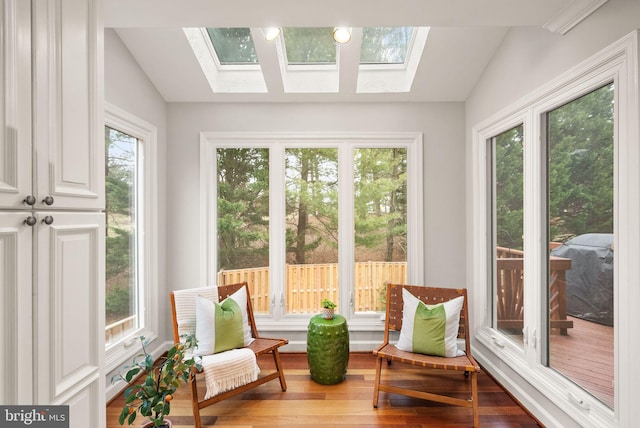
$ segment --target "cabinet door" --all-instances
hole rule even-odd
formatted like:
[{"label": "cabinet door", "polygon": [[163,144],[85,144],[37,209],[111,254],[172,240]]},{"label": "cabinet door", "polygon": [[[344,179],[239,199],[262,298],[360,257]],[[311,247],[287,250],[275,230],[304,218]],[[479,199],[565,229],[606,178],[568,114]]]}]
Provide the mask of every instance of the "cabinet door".
[{"label": "cabinet door", "polygon": [[71,427],[100,427],[105,418],[104,327],[104,258],[105,232],[104,213],[48,212],[35,212],[39,222],[36,227],[37,279],[34,298],[34,313],[38,315],[34,332],[34,349],[37,362],[34,376],[36,404],[69,404]]},{"label": "cabinet door", "polygon": [[24,212],[0,212],[0,309],[3,319],[0,325],[0,386],[0,404],[30,404],[32,400],[32,347],[31,343],[32,327],[32,238],[33,228],[25,223],[25,219],[32,213]]},{"label": "cabinet door", "polygon": [[102,45],[103,29],[98,8],[99,0],[33,0],[33,60],[34,104],[33,108],[35,159],[34,181],[36,190],[37,208],[72,209],[102,209],[104,205],[104,133],[103,110],[103,72]]},{"label": "cabinet door", "polygon": [[0,208],[24,208],[23,199],[32,193],[31,174],[32,176],[31,113],[31,39],[30,6],[29,2],[20,0],[4,0],[0,5],[0,175]]}]

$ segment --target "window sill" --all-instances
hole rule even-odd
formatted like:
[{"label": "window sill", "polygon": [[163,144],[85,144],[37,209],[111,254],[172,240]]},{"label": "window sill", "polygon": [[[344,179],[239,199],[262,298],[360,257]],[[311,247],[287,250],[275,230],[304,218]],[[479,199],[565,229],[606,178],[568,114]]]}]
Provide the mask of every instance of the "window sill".
[{"label": "window sill", "polygon": [[106,364],[106,372],[109,373],[128,361],[141,352],[141,346],[136,345],[140,343],[139,337],[144,336],[149,343],[157,338],[157,334],[147,329],[137,329],[110,346],[106,351],[106,356],[105,360]]}]

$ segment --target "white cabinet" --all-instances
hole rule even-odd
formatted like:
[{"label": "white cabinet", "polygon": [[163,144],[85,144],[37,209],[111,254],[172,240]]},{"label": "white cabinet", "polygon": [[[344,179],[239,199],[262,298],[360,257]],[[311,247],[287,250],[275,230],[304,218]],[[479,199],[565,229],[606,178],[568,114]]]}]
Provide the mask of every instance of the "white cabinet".
[{"label": "white cabinet", "polygon": [[3,0],[0,4],[0,205],[0,377],[0,404],[70,405],[70,427],[103,427],[105,423],[104,336],[104,249],[105,244],[104,205],[104,157],[102,25],[98,8],[100,0]]},{"label": "white cabinet", "polygon": [[32,193],[32,183],[31,90],[31,11],[29,2],[18,0],[4,0],[0,5],[0,83],[0,162],[0,208],[24,208],[23,199]]},{"label": "white cabinet", "polygon": [[0,344],[2,348],[0,355],[0,403],[5,404],[32,403],[32,362],[32,259],[33,255],[32,246],[33,229],[25,224],[25,220],[33,214],[29,212],[0,212],[0,309],[3,319],[0,323]]},{"label": "white cabinet", "polygon": [[3,0],[4,40],[2,58],[6,64],[3,80],[3,104],[1,108],[4,134],[0,139],[0,152],[4,159],[0,159],[0,209],[23,209],[31,205],[36,209],[104,209],[104,170],[95,166],[104,164],[104,142],[102,137],[103,117],[102,95],[103,91],[102,27],[97,8],[97,0],[32,0],[30,9],[29,2],[18,0]]},{"label": "white cabinet", "polygon": [[[34,379],[36,404],[70,404],[70,416],[71,426],[100,426],[96,422],[104,420],[105,403],[99,398],[104,395],[104,316],[99,315],[104,313],[104,263],[105,227],[103,213],[65,212],[35,212],[38,223],[34,226],[37,260],[34,293],[35,334],[33,347],[36,358]],[[91,419],[80,420],[70,403],[78,401],[91,404],[88,409],[76,408]]]}]

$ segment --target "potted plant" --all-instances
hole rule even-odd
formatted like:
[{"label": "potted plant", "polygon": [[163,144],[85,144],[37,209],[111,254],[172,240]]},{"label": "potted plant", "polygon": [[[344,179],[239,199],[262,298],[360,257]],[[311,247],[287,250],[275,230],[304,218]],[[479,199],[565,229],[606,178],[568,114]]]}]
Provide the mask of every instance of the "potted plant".
[{"label": "potted plant", "polygon": [[335,303],[328,299],[323,299],[321,303],[322,305],[322,317],[325,319],[333,319],[334,317],[334,312],[336,307]]},{"label": "potted plant", "polygon": [[182,382],[187,383],[193,366],[201,370],[201,364],[192,356],[187,358],[186,352],[196,346],[195,335],[185,335],[185,341],[172,346],[158,364],[154,364],[153,357],[147,353],[145,340],[144,336],[140,337],[143,353],[135,358],[132,366],[125,367],[126,371],[125,375],[120,374],[115,376],[129,383],[141,373],[145,376],[143,381],[130,386],[126,389],[124,395],[125,402],[118,422],[122,425],[126,422],[130,425],[135,421],[137,414],[149,417],[149,421],[144,427],[171,427],[171,423],[164,417],[170,413],[170,403],[177,388]]}]

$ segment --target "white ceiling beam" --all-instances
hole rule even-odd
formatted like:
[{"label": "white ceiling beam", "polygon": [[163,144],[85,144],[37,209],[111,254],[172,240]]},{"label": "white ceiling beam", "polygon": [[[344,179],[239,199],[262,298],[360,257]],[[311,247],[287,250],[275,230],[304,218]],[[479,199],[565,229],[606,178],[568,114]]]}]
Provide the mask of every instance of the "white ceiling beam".
[{"label": "white ceiling beam", "polygon": [[356,93],[360,56],[360,52],[362,37],[362,28],[352,28],[351,40],[347,43],[340,45],[338,62],[339,70],[339,89],[341,93],[350,94]]},{"label": "white ceiling beam", "polygon": [[251,28],[251,33],[258,58],[269,95],[280,94],[284,93],[283,81],[280,69],[276,44],[276,40],[268,41],[264,38],[263,28]]}]

